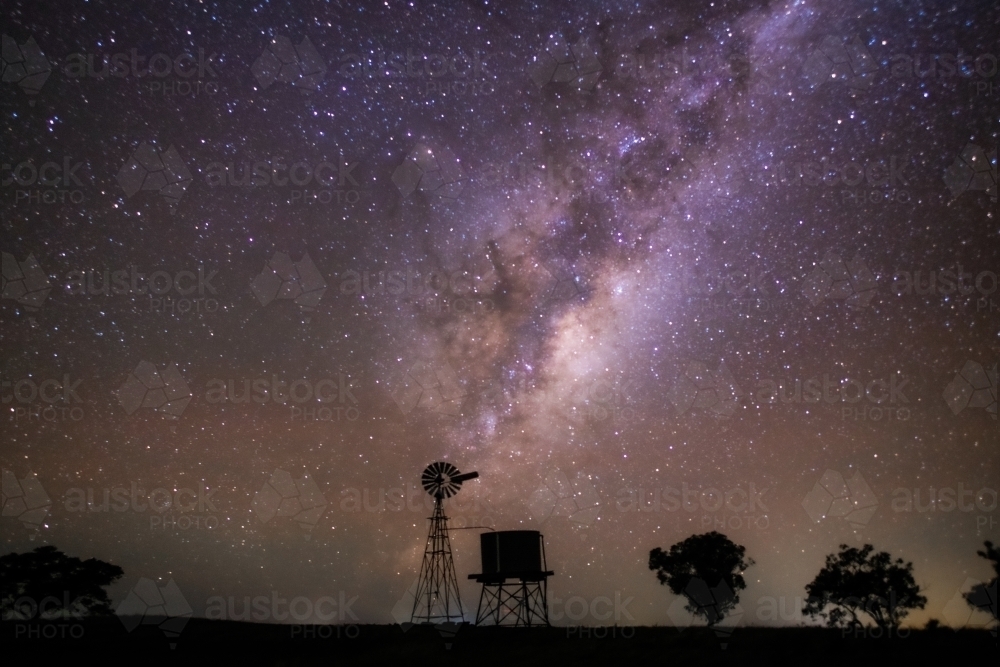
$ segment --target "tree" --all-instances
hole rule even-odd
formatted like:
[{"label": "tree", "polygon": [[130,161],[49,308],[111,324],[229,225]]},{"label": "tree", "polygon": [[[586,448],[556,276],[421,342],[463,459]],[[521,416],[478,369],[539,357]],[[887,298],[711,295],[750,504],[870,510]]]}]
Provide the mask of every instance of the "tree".
[{"label": "tree", "polygon": [[13,553],[0,557],[0,610],[4,619],[43,619],[111,614],[110,601],[104,588],[120,578],[124,573],[121,567],[92,558],[87,560],[67,556],[53,546],[44,546],[23,554]]},{"label": "tree", "polygon": [[829,627],[841,627],[860,628],[864,625],[859,614],[865,614],[880,628],[896,629],[902,619],[913,609],[923,609],[927,601],[916,584],[912,575],[913,564],[899,559],[893,560],[887,552],[874,552],[874,547],[868,543],[859,549],[842,544],[840,553],[827,555],[825,566],[806,588],[808,596],[804,611],[808,615],[825,618]]},{"label": "tree", "polygon": [[739,602],[738,592],[747,586],[741,573],[755,563],[752,559],[744,559],[745,547],[735,544],[724,535],[714,531],[700,535],[695,535],[671,546],[667,553],[657,547],[650,552],[649,568],[655,571],[660,583],[668,586],[675,595],[683,595],[689,601],[685,608],[694,615],[705,617],[710,627],[722,620]]},{"label": "tree", "polygon": [[998,618],[998,601],[997,597],[998,587],[998,577],[1000,577],[1000,551],[990,540],[984,542],[985,550],[977,551],[977,555],[992,562],[995,575],[990,582],[977,584],[964,596],[969,606],[979,610],[991,613],[995,622]]}]

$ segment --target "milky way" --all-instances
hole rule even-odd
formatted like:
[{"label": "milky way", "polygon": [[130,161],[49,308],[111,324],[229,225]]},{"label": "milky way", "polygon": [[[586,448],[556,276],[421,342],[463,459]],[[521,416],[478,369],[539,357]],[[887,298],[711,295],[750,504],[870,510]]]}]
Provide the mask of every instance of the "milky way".
[{"label": "milky way", "polygon": [[[744,546],[754,561],[742,599],[745,623],[792,623],[801,618],[767,616],[766,600],[797,597],[836,545],[869,543],[911,561],[930,602],[912,621],[947,617],[948,600],[989,573],[975,548],[998,535],[997,357],[1000,352],[996,189],[998,9],[979,4],[832,2],[686,3],[509,3],[253,6],[162,4],[144,15],[100,2],[71,10],[15,1],[4,29],[2,366],[4,503],[39,484],[29,503],[4,508],[4,552],[51,543],[74,555],[118,562],[127,574],[111,591],[120,601],[140,577],[175,582],[198,616],[212,595],[358,596],[353,609],[362,622],[393,623],[419,568],[430,500],[414,487],[427,463],[444,459],[481,474],[451,502],[452,525],[539,529],[544,533],[555,599],[633,598],[618,624],[686,623],[647,567],[648,551],[715,528]],[[170,508],[101,508],[104,490],[169,489]],[[477,530],[453,536],[466,607],[479,597],[465,575],[479,568]]]}]

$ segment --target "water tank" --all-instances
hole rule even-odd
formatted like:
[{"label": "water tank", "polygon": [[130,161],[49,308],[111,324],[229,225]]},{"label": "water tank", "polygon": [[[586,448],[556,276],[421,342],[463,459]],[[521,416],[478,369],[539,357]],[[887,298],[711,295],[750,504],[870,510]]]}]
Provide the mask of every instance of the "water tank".
[{"label": "water tank", "polygon": [[508,575],[528,573],[540,573],[544,571],[542,544],[542,535],[537,531],[500,531],[481,533],[482,575]]}]

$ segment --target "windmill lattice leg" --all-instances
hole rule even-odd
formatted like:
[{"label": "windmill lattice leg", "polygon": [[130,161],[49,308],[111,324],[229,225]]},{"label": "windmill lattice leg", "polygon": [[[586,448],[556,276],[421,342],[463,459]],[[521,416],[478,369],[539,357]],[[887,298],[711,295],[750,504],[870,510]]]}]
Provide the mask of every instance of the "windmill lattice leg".
[{"label": "windmill lattice leg", "polygon": [[430,519],[430,528],[421,567],[411,618],[412,623],[429,623],[464,622],[464,616],[455,571],[446,517],[443,510],[442,499],[437,497],[433,515]]}]

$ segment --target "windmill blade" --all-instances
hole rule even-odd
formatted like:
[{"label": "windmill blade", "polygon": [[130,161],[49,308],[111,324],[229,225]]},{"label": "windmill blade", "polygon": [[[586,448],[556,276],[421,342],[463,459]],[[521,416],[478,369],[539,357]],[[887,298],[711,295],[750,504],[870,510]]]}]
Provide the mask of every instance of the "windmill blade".
[{"label": "windmill blade", "polygon": [[453,475],[458,474],[457,468],[452,464],[445,462],[435,462],[428,466],[424,471],[422,475],[422,483],[426,491],[434,497],[445,497],[444,487]]},{"label": "windmill blade", "polygon": [[446,462],[435,462],[426,467],[421,477],[423,487],[428,493],[436,498],[449,498],[455,495],[459,490],[463,481],[479,477],[478,473],[474,472],[462,474],[454,464]]}]

